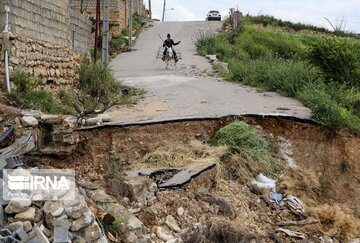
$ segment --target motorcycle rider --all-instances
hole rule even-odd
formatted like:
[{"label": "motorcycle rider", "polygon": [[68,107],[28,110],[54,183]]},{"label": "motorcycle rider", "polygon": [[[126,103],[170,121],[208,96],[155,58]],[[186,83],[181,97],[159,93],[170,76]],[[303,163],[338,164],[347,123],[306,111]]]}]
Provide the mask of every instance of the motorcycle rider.
[{"label": "motorcycle rider", "polygon": [[[177,45],[181,43],[181,41],[175,42],[177,43],[175,43],[172,38],[171,40],[171,35],[169,34],[167,34],[167,39],[164,41],[163,46],[164,47],[165,47],[163,54],[163,58],[162,59],[164,62],[165,58],[168,48],[172,48],[174,46],[172,45]],[[173,51],[173,53],[174,57],[176,63],[178,60],[176,53],[174,49],[172,49]]]}]

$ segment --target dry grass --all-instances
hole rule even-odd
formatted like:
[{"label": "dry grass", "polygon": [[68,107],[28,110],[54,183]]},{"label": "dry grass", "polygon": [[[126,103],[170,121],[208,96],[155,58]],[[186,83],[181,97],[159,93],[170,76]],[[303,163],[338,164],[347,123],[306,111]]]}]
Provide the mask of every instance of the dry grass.
[{"label": "dry grass", "polygon": [[219,162],[222,156],[230,152],[226,147],[211,147],[197,140],[193,140],[188,144],[181,143],[168,145],[161,147],[150,153],[144,156],[142,160],[135,164],[136,167],[146,168],[155,167],[160,167],[165,168],[170,167],[179,168],[187,166],[193,163],[198,163]]},{"label": "dry grass", "polygon": [[334,237],[342,241],[346,242],[360,235],[360,220],[357,218],[355,218],[353,212],[346,206],[335,205],[331,206],[331,205],[326,204],[321,206],[316,207],[309,210],[311,214],[317,217],[320,223],[318,227],[312,229],[330,237]]}]

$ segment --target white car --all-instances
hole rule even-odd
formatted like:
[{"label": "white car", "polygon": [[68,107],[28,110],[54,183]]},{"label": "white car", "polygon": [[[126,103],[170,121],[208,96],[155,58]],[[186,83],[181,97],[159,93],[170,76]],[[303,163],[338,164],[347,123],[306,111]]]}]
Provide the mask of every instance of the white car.
[{"label": "white car", "polygon": [[221,15],[219,11],[215,10],[210,10],[207,15],[206,19],[207,21],[214,20],[221,21]]}]

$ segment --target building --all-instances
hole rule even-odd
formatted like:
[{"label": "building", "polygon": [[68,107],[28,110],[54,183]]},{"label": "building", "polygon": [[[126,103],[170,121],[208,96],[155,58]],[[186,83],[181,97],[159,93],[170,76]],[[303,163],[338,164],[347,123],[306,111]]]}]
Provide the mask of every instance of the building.
[{"label": "building", "polygon": [[[33,75],[40,77],[44,84],[71,84],[76,78],[76,72],[82,57],[88,54],[91,44],[91,31],[92,23],[87,17],[69,8],[69,0],[1,0],[0,5],[0,39],[1,47],[0,76],[4,76],[5,71],[3,54],[5,49],[9,49],[10,70],[21,69]],[[10,33],[8,30],[3,32],[7,17]],[[5,7],[10,10],[6,14]]]},{"label": "building", "polygon": [[[120,35],[123,30],[127,29],[130,10],[130,0],[109,0],[110,16],[110,31],[114,37]],[[93,18],[95,18],[96,6],[96,0],[70,0],[70,7],[78,12],[83,12],[89,15]],[[133,14],[141,16],[147,16],[148,12],[145,7],[143,0],[133,0]],[[100,2],[101,13],[103,8],[102,4],[102,0]]]}]

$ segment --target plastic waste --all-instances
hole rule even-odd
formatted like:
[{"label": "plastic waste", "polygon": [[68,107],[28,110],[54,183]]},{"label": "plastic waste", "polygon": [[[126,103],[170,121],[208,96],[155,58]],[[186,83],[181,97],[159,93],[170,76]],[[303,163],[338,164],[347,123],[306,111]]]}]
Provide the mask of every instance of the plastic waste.
[{"label": "plastic waste", "polygon": [[256,177],[256,178],[252,180],[251,184],[256,186],[260,188],[268,189],[272,189],[270,190],[275,191],[276,185],[276,181],[265,176],[261,173]]}]

